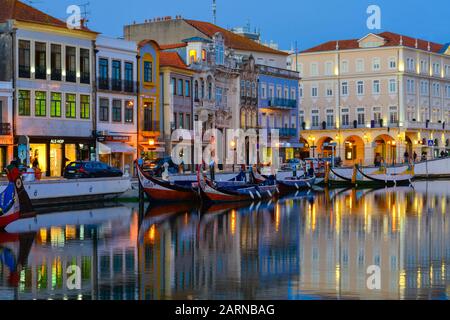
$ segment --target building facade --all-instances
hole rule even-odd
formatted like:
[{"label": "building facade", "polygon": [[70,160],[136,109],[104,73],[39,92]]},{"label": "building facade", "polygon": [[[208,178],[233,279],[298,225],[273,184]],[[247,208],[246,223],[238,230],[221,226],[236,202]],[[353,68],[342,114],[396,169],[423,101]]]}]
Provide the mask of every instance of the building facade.
[{"label": "building facade", "polygon": [[120,169],[125,173],[133,174],[134,170],[133,162],[137,157],[137,43],[100,36],[96,40],[96,51],[97,89],[96,99],[97,111],[96,115],[97,153],[99,160],[112,166]]},{"label": "building facade", "polygon": [[[180,142],[179,136],[172,136],[173,131],[178,129],[193,130],[193,94],[192,83],[194,72],[189,69],[177,52],[169,52],[161,51],[160,54],[161,94],[160,93],[164,120],[162,130],[167,155],[171,155],[173,147]],[[188,147],[185,155],[188,159],[192,158],[191,148]],[[183,137],[182,142],[187,142],[189,146],[192,142],[193,135],[186,141],[183,140],[188,137]],[[181,157],[185,156],[182,153]],[[183,150],[179,152],[184,152],[184,148]]]},{"label": "building facade", "polygon": [[[260,128],[267,128],[270,137],[270,130],[274,129],[278,130],[279,147],[279,156],[283,162],[295,157],[299,159],[300,155],[298,116],[298,102],[299,74],[294,71],[273,67],[258,65],[258,73],[259,95],[258,101],[259,119]],[[271,157],[271,150],[270,146],[267,151],[267,156]]]},{"label": "building facade", "polygon": [[93,83],[94,79],[93,58],[93,43],[98,34],[82,26],[78,29],[68,29],[66,23],[43,13],[18,1],[6,1],[1,2],[1,7],[6,9],[8,16],[2,16],[3,32],[12,35],[11,49],[13,53],[9,58],[9,64],[15,67],[10,71],[14,89],[14,108],[13,132],[16,145],[19,141],[19,137],[24,136],[29,143],[24,145],[30,150],[27,156],[24,151],[17,155],[25,165],[37,164],[46,176],[61,176],[63,168],[70,161],[95,159],[95,140],[93,136]]},{"label": "building facade", "polygon": [[0,170],[3,172],[5,168],[13,158],[13,145],[12,124],[12,119],[13,111],[12,113],[13,97],[13,89],[12,82],[0,81],[0,117],[1,115],[0,124]]},{"label": "building facade", "polygon": [[165,145],[161,135],[161,121],[160,92],[160,80],[159,59],[160,51],[159,46],[154,40],[143,40],[138,45],[138,109],[137,113],[138,135],[138,153],[142,156],[149,160],[153,160],[164,155],[165,151]]},{"label": "building facade", "polygon": [[448,46],[387,32],[377,34],[369,34],[360,39],[333,41],[325,43],[292,56],[292,68],[299,71],[302,78],[300,92],[302,109],[299,116],[302,129],[301,142],[315,156],[327,157],[333,154],[342,158],[345,165],[360,163],[367,165],[373,164],[375,157],[380,157],[387,164],[404,162],[417,155],[417,159],[437,157],[449,147],[450,132],[448,128],[450,112],[450,53]]}]

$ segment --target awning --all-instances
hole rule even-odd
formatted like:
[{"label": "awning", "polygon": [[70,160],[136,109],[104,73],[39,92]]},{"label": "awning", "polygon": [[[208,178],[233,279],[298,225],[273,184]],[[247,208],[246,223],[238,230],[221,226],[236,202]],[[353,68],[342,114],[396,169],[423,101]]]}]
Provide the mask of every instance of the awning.
[{"label": "awning", "polygon": [[125,143],[119,142],[106,142],[104,143],[98,143],[99,147],[99,154],[124,153],[135,153],[136,149],[129,145]]}]

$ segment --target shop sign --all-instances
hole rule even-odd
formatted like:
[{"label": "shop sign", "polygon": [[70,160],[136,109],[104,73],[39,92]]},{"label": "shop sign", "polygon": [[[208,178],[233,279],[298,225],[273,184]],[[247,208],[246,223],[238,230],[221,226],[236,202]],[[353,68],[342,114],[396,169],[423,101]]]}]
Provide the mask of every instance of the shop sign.
[{"label": "shop sign", "polygon": [[99,136],[97,140],[100,142],[106,142],[104,141],[115,142],[128,142],[130,141],[130,137],[128,136]]},{"label": "shop sign", "polygon": [[50,142],[52,144],[64,144],[65,140],[63,139],[51,139]]}]

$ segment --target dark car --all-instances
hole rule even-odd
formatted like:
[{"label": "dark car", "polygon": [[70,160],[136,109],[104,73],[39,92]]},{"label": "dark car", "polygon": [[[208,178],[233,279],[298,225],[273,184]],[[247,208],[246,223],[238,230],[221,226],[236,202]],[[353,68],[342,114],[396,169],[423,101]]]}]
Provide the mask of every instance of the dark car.
[{"label": "dark car", "polygon": [[169,165],[168,170],[170,174],[175,174],[179,172],[179,166],[172,161],[171,157],[166,157],[162,158],[159,158],[149,163],[144,165],[144,171],[157,176],[160,176],[164,170],[164,163],[168,163]]},{"label": "dark car", "polygon": [[65,168],[64,171],[64,178],[70,179],[87,178],[112,177],[120,177],[124,174],[122,171],[116,168],[111,167],[104,163],[96,161],[77,161],[69,163]]}]

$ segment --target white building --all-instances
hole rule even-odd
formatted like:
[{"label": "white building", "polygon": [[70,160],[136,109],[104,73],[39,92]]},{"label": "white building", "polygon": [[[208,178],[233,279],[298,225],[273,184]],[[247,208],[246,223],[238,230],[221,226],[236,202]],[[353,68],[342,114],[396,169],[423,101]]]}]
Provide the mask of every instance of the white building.
[{"label": "white building", "polygon": [[12,107],[13,93],[12,82],[0,81],[0,170],[3,171],[6,166],[12,158],[13,152],[13,145],[12,126],[11,128],[12,120]]},{"label": "white building", "polygon": [[1,46],[11,49],[12,54],[6,56],[4,51],[1,55],[9,60],[8,65],[14,66],[10,73],[15,87],[14,96],[14,107],[13,132],[16,144],[21,136],[27,136],[30,144],[24,144],[29,150],[29,157],[24,158],[23,162],[29,164],[37,161],[39,166],[46,176],[62,176],[62,170],[69,161],[80,160],[87,160],[95,158],[95,143],[93,135],[93,114],[92,110],[94,73],[93,66],[93,42],[98,34],[82,25],[79,29],[69,29],[65,22],[50,16],[21,2],[0,0],[0,7],[8,14],[0,16],[1,34],[12,34],[9,39],[4,36],[2,41],[10,41],[10,46]]},{"label": "white building", "polygon": [[99,160],[129,173],[133,171],[133,160],[137,158],[137,87],[137,46],[135,42],[99,36],[96,41],[97,98],[97,155]]}]

